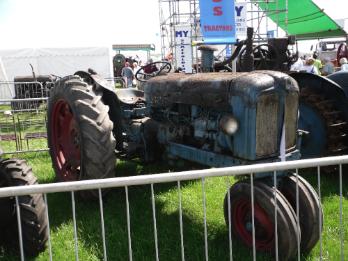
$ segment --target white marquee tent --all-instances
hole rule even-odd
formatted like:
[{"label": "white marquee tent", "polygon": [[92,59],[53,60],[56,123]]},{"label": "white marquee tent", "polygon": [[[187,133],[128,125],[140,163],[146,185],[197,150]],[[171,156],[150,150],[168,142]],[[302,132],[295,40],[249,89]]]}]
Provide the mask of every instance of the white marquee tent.
[{"label": "white marquee tent", "polygon": [[[87,47],[82,48],[54,48],[26,49],[0,50],[0,81],[13,81],[15,76],[28,76],[33,74],[30,65],[31,63],[36,75],[46,75],[53,74],[61,77],[73,74],[78,70],[82,70],[86,71],[88,68],[92,68],[102,76],[108,78],[113,77],[112,60],[112,52],[111,48],[105,47]],[[9,95],[4,93],[3,89],[0,85],[0,98],[11,98],[7,96]]]}]

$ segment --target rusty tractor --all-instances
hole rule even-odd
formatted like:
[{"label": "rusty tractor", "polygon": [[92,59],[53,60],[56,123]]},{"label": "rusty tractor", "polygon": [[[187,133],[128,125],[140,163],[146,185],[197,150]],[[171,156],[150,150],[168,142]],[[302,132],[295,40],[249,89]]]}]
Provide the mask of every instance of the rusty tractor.
[{"label": "rusty tractor", "polygon": [[[57,81],[51,91],[48,106],[48,141],[54,169],[59,180],[64,181],[115,177],[115,158],[124,159],[140,158],[144,163],[172,159],[180,159],[211,167],[221,167],[255,163],[279,161],[281,139],[283,127],[286,131],[285,151],[287,160],[300,159],[298,127],[298,113],[300,93],[298,84],[290,75],[273,71],[257,71],[246,73],[212,73],[187,75],[176,73],[151,78],[144,84],[144,92],[132,88],[116,89],[92,71],[87,72],[79,71],[73,75],[65,77]],[[292,258],[297,248],[297,228],[299,223],[301,234],[301,250],[307,252],[311,250],[319,239],[320,234],[318,221],[322,211],[316,192],[308,182],[292,173],[279,173],[277,189],[273,187],[273,179],[268,172],[258,176],[254,183],[255,203],[255,241],[257,250],[273,253],[275,236],[273,220],[276,214],[278,218],[278,245],[284,259]],[[229,189],[230,198],[226,195],[224,205],[226,223],[231,222],[232,233],[248,246],[252,246],[251,215],[251,191],[249,178],[243,178]],[[299,201],[301,212],[299,221],[294,211],[296,204],[296,180],[299,181]],[[278,209],[275,214],[274,197],[277,198]],[[94,196],[92,191],[83,195],[87,197]],[[165,70],[166,64],[158,72]]]}]

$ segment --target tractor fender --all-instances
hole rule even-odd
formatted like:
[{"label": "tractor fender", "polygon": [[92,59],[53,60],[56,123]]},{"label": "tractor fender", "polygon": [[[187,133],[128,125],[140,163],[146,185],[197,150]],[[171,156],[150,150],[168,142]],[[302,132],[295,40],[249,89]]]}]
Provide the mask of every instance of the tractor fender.
[{"label": "tractor fender", "polygon": [[108,114],[110,119],[113,123],[113,132],[115,136],[116,140],[116,148],[120,148],[122,144],[122,133],[123,131],[121,121],[122,123],[122,116],[120,100],[119,100],[114,87],[102,77],[93,71],[94,70],[89,69],[88,72],[84,71],[79,71],[74,74],[81,77],[86,83],[90,84],[103,91],[102,99],[104,104],[108,106],[109,108]]},{"label": "tractor fender", "polygon": [[115,89],[112,84],[111,84],[106,80],[91,69],[88,69],[88,72],[84,71],[78,71],[73,75],[78,75],[88,83],[93,85],[98,89],[105,89],[111,92],[115,92]]},{"label": "tractor fender", "polygon": [[300,104],[299,109],[300,111],[299,126],[310,133],[308,137],[305,137],[304,142],[301,146],[301,153],[303,158],[338,155],[345,154],[348,148],[348,140],[345,138],[348,133],[348,100],[344,90],[341,86],[332,80],[321,76],[308,73],[299,73],[290,73],[290,76],[296,80],[300,89]]},{"label": "tractor fender", "polygon": [[[78,71],[73,75],[76,75],[80,76],[83,80],[89,84],[94,86],[95,88],[103,91],[103,95],[102,98],[104,103],[109,106],[109,115],[120,115],[120,102],[115,89],[109,82],[99,75],[93,70],[88,68],[88,72],[84,71]],[[115,127],[115,117],[111,117],[113,122]],[[120,120],[119,116],[116,120]]]},{"label": "tractor fender", "polygon": [[334,81],[325,77],[324,77],[310,73],[298,72],[294,72],[289,74],[292,77],[296,80],[301,90],[301,88],[308,87],[315,90],[323,92],[328,92],[332,94],[334,96],[341,97],[341,98],[345,96],[345,93],[342,87]]},{"label": "tractor fender", "polygon": [[327,78],[333,81],[339,85],[344,91],[346,95],[347,98],[348,96],[348,71],[340,71],[329,75]]},{"label": "tractor fender", "polygon": [[325,95],[326,97],[335,101],[335,104],[338,109],[343,112],[345,118],[348,122],[348,100],[344,90],[341,86],[332,80],[325,77],[309,73],[297,72],[293,73],[290,73],[290,76],[294,78],[297,82],[301,91],[304,88],[309,88],[315,93],[321,95]]}]

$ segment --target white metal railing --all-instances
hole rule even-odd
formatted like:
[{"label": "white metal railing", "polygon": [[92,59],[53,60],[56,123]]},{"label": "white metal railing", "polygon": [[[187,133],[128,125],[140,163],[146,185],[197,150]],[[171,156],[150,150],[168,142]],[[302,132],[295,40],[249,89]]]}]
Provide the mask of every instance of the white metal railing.
[{"label": "white metal railing", "polygon": [[[343,215],[342,174],[342,165],[348,163],[348,155],[346,156],[340,156],[323,158],[259,164],[221,168],[217,168],[158,174],[92,180],[47,184],[13,187],[0,188],[0,197],[15,197],[17,204],[17,213],[19,228],[19,232],[21,259],[24,260],[21,229],[20,210],[18,206],[18,196],[25,195],[42,193],[47,204],[47,194],[58,192],[70,192],[71,196],[75,246],[75,258],[78,260],[77,228],[75,202],[75,191],[98,189],[101,223],[101,231],[103,243],[103,248],[104,260],[107,260],[107,255],[104,219],[102,189],[121,187],[125,188],[127,225],[129,256],[129,260],[133,259],[130,216],[129,207],[128,187],[142,185],[151,185],[151,198],[156,260],[159,260],[159,255],[156,219],[155,194],[153,185],[161,183],[176,182],[177,186],[179,206],[180,235],[181,253],[182,260],[185,260],[184,242],[183,213],[181,202],[181,181],[196,180],[201,180],[202,186],[202,190],[204,221],[204,239],[205,259],[208,260],[208,244],[207,229],[205,179],[209,177],[234,176],[246,175],[250,176],[251,190],[252,213],[254,213],[254,173],[273,172],[274,186],[277,186],[276,180],[278,171],[295,170],[297,174],[299,169],[317,167],[318,191],[319,202],[321,202],[321,178],[320,167],[325,166],[338,166],[339,176],[339,193],[340,199],[339,203],[340,229],[340,252],[341,260],[344,260],[344,238]],[[275,213],[275,241],[276,247],[275,260],[280,259],[281,253],[278,253],[277,224],[277,211]],[[254,215],[253,214],[252,219],[253,249],[253,260],[256,260],[255,231]],[[297,247],[297,259],[300,260],[301,256],[299,234],[299,226],[298,224]],[[232,260],[232,247],[231,226],[229,226],[229,248],[230,254],[229,259]],[[296,200],[297,208],[294,210],[299,218],[299,196],[297,188],[296,195]],[[49,237],[48,243],[49,247],[50,260],[52,260],[51,238]],[[322,239],[320,236],[320,261],[322,258]],[[319,216],[319,228],[321,233],[321,226],[323,221]],[[229,182],[227,182],[227,193],[229,193]],[[275,208],[277,210],[277,201],[276,203]],[[227,208],[230,210],[230,203]]]},{"label": "white metal railing", "polygon": [[0,188],[0,197],[16,196],[32,194],[45,193],[65,192],[87,190],[111,188],[120,187],[142,185],[147,185],[161,183],[165,183],[200,179],[210,177],[233,176],[247,175],[259,173],[289,170],[306,168],[348,164],[348,155],[340,156],[321,158],[298,160],[282,162],[267,163],[219,168],[213,168],[201,170],[196,170],[147,175],[101,179],[87,180],[67,182],[33,185],[22,187],[16,187]]}]

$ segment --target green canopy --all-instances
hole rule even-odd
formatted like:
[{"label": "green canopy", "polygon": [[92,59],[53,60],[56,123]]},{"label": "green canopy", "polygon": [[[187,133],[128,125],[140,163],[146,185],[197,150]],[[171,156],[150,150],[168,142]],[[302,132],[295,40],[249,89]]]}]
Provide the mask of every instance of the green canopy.
[{"label": "green canopy", "polygon": [[[324,10],[320,8],[310,0],[276,0],[275,2],[269,3],[262,3],[258,0],[257,2],[261,9],[267,12],[267,16],[273,20],[276,24],[290,35],[296,35],[297,39],[311,39],[316,38],[339,37],[346,36],[347,34],[335,21],[325,14]],[[286,1],[288,2],[288,22],[286,26]]]}]

